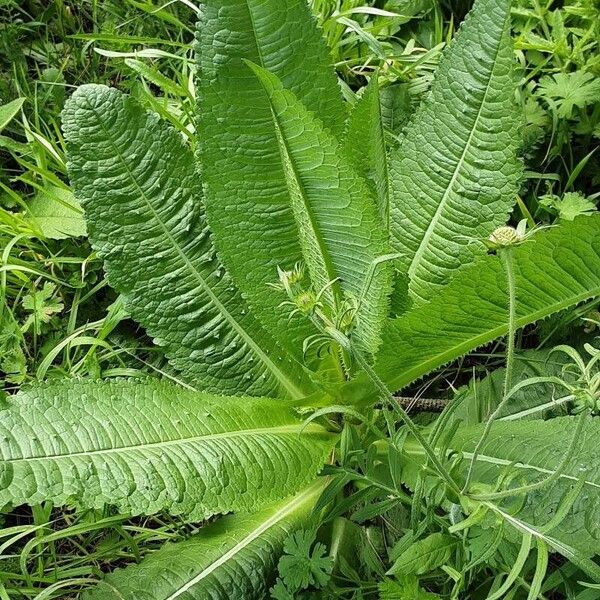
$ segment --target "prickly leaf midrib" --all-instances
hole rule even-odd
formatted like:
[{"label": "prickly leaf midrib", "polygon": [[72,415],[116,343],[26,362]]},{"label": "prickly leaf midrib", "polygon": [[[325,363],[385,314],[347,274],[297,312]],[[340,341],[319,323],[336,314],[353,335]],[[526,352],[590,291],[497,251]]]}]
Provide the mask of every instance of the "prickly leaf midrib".
[{"label": "prickly leaf midrib", "polygon": [[[508,326],[508,305],[505,273],[498,256],[486,255],[462,272],[430,301],[409,311],[398,318],[389,320],[384,328],[383,340],[375,365],[377,372],[393,392],[399,390],[435,369],[505,334]],[[522,327],[586,300],[600,296],[600,281],[595,274],[600,272],[600,218],[596,216],[578,218],[557,228],[539,232],[530,240],[513,250],[516,287],[516,326]],[[348,394],[356,393],[363,398],[373,398],[373,390],[364,377],[348,385]]]},{"label": "prickly leaf midrib", "polygon": [[260,436],[266,434],[286,434],[306,432],[322,432],[322,428],[307,426],[299,424],[257,428],[211,434],[207,434],[191,437],[182,437],[172,440],[132,445],[120,445],[113,448],[104,448],[81,452],[75,452],[59,454],[32,455],[26,458],[16,459],[11,459],[7,462],[50,461],[61,458],[88,457],[97,455],[116,454],[133,450],[139,450],[162,449],[175,446],[182,446],[199,442],[208,442],[221,439],[228,439],[247,436]]},{"label": "prickly leaf midrib", "polygon": [[[299,236],[304,250],[303,254],[311,276],[311,281],[317,290],[326,289],[325,293],[330,299],[332,306],[337,308],[339,301],[339,284],[335,267],[309,201],[296,164],[291,155],[288,140],[282,133],[280,119],[271,102],[271,109],[281,150],[284,172],[289,175],[288,186],[294,190],[290,189],[292,207],[296,199],[300,198],[301,208],[295,209],[298,213],[302,213],[305,218],[299,217],[298,223],[308,221],[310,227],[303,227],[299,224]],[[317,253],[309,252],[309,246],[316,247]],[[334,281],[333,285],[328,285]]]},{"label": "prickly leaf midrib", "polygon": [[[413,257],[408,270],[409,276],[414,277],[415,273],[420,266],[425,252],[434,233],[441,216],[445,209],[447,204],[448,198],[453,189],[472,143],[474,134],[477,129],[490,87],[493,74],[493,67],[489,73],[485,90],[477,113],[470,130],[465,146],[453,172],[447,187],[443,194],[438,207],[431,220]],[[499,43],[494,59],[494,66],[497,60],[500,45]]]},{"label": "prickly leaf midrib", "polygon": [[[339,143],[315,116],[304,107],[290,90],[285,90],[279,78],[254,64],[253,69],[263,85],[268,96],[284,162],[289,165],[286,175],[299,232],[303,255],[310,274],[314,291],[326,290],[337,300],[338,290],[349,300],[354,299],[356,311],[351,335],[359,349],[373,354],[379,346],[381,329],[389,308],[389,294],[391,290],[391,275],[389,264],[382,263],[370,279],[371,267],[381,256],[389,254],[386,236],[378,213],[376,199],[366,183],[355,170]],[[334,302],[334,313],[338,305]]]},{"label": "prickly leaf midrib", "polygon": [[156,211],[150,202],[145,192],[124,158],[118,147],[110,137],[101,118],[90,105],[90,110],[96,114],[101,127],[111,142],[112,147],[124,166],[144,201],[147,208],[162,228],[163,232],[186,266],[193,274],[196,280],[210,297],[212,301],[230,324],[247,344],[251,346],[256,353],[265,364],[275,375],[287,390],[295,397],[301,397],[302,393],[280,370],[254,341],[220,301],[202,275],[190,261],[183,251],[180,245],[171,234],[164,221]]},{"label": "prickly leaf midrib", "polygon": [[416,303],[425,303],[482,252],[482,245],[476,243],[489,235],[494,228],[504,224],[514,203],[522,167],[516,156],[520,141],[517,110],[514,97],[516,86],[510,36],[510,0],[481,0],[467,17],[440,62],[430,93],[417,110],[402,137],[400,145],[392,151],[390,165],[392,191],[391,214],[392,247],[401,254],[399,261],[410,278],[409,290]]},{"label": "prickly leaf midrib", "polygon": [[[85,208],[92,243],[104,259],[111,284],[122,293],[132,314],[166,350],[166,354],[189,382],[203,389],[225,393],[284,394],[299,397],[312,388],[303,370],[255,320],[223,268],[215,258],[203,211],[200,185],[196,178],[193,156],[176,131],[147,113],[132,99],[104,86],[83,86],[68,102],[63,119],[71,179],[76,193]],[[95,139],[98,151],[91,150]],[[124,155],[124,144],[130,152]]]},{"label": "prickly leaf midrib", "polygon": [[248,59],[276,72],[312,111],[317,112],[333,131],[341,132],[345,115],[338,84],[329,62],[328,51],[304,0],[228,1],[205,0],[202,4],[197,47],[200,64],[198,116],[199,158],[203,174],[208,217],[218,253],[261,323],[269,330],[278,330],[278,342],[300,361],[303,341],[316,332],[307,319],[289,319],[289,308],[281,305],[285,297],[274,293],[268,285],[277,282],[277,268],[290,269],[302,259],[302,255],[268,100],[259,83],[241,60]]},{"label": "prickly leaf midrib", "polygon": [[[405,371],[400,380],[403,384],[415,380],[439,366],[447,363],[459,356],[463,355],[474,349],[483,345],[494,339],[499,338],[507,333],[507,325],[503,323],[497,327],[487,330],[479,335],[474,336],[455,346],[450,350],[440,353],[421,363],[412,370]],[[589,288],[580,294],[571,296],[567,299],[546,306],[542,309],[529,313],[525,316],[515,319],[516,328],[521,328],[529,324],[534,323],[549,316],[594,297],[600,295],[600,284],[597,288]]]},{"label": "prickly leaf midrib", "polygon": [[287,518],[301,507],[308,500],[315,500],[315,490],[320,490],[322,485],[319,484],[293,498],[289,503],[285,504],[274,514],[252,531],[243,539],[230,550],[224,554],[187,583],[167,598],[166,600],[172,600],[188,589],[200,582],[217,569],[228,561],[232,559],[268,530]]},{"label": "prickly leaf midrib", "polygon": [[89,381],[59,382],[23,391],[11,398],[0,412],[0,431],[4,441],[0,451],[0,503],[35,503],[43,498],[57,504],[101,509],[105,504],[116,505],[122,513],[151,514],[164,510],[196,520],[206,518],[213,514],[238,510],[254,511],[264,504],[295,492],[313,480],[336,439],[317,424],[305,428],[293,411],[275,400],[244,397],[226,397],[191,391],[159,381],[129,381],[99,382]]},{"label": "prickly leaf midrib", "polygon": [[200,598],[213,597],[255,599],[264,598],[268,587],[268,580],[285,540],[290,533],[308,522],[315,502],[326,481],[318,481],[295,496],[262,508],[255,514],[228,515],[216,522],[203,527],[201,532],[184,541],[167,545],[141,562],[110,574],[92,590],[83,595],[82,600],[138,600],[146,592],[148,580],[155,582],[152,599],[171,600],[178,598]]}]

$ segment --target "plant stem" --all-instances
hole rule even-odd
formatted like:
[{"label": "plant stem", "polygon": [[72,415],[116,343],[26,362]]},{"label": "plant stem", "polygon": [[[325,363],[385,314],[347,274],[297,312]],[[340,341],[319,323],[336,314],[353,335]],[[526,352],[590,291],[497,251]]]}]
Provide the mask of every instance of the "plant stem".
[{"label": "plant stem", "polygon": [[[459,495],[460,489],[447,470],[441,462],[436,454],[434,449],[421,433],[418,427],[390,392],[387,387],[361,353],[353,350],[350,350],[358,363],[375,385],[383,398],[387,400],[395,411],[399,413],[403,421],[411,433],[422,447],[430,460],[434,468],[440,476],[453,491]],[[349,345],[349,340],[346,339]]]},{"label": "plant stem", "polygon": [[506,347],[506,361],[503,394],[503,401],[507,398],[512,385],[515,349],[516,321],[516,291],[514,275],[512,248],[508,247],[498,251],[503,262],[506,274],[508,291],[508,329]]},{"label": "plant stem", "polygon": [[398,402],[359,350],[354,349],[348,337],[336,328],[334,324],[320,311],[316,311],[316,314],[311,315],[311,320],[318,329],[326,334],[346,352],[353,357],[375,385],[381,395],[401,417],[411,433],[422,446],[433,466],[440,476],[455,493],[460,494],[460,489],[436,454],[434,449],[420,432],[417,426]]},{"label": "plant stem", "polygon": [[513,378],[513,371],[515,347],[516,317],[516,292],[514,276],[512,248],[509,246],[497,250],[503,264],[506,275],[508,298],[508,328],[506,346],[506,361],[502,400],[488,419],[485,425],[484,430],[476,446],[471,459],[462,493],[466,493],[474,472],[474,468],[481,450],[491,430],[492,424],[500,415],[509,400],[509,394]]}]

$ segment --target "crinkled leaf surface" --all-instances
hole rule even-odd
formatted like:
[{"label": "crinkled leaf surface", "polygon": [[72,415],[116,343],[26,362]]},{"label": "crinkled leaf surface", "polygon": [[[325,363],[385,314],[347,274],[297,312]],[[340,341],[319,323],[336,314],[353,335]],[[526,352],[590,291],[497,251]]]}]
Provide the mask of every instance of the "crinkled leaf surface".
[{"label": "crinkled leaf surface", "polygon": [[516,153],[520,139],[517,131],[518,117],[514,103],[515,78],[513,72],[513,54],[510,38],[510,0],[477,0],[439,65],[431,91],[417,111],[397,149],[392,153],[390,166],[392,186],[391,218],[392,246],[402,254],[404,266],[411,278],[410,291],[417,301],[426,301],[461,268],[468,264],[477,246],[469,245],[469,238],[487,237],[495,227],[504,224],[515,199],[517,182],[521,169]]},{"label": "crinkled leaf surface", "polygon": [[318,426],[309,425],[302,431],[302,423],[291,410],[275,400],[213,396],[155,381],[77,382],[61,381],[21,392],[7,400],[0,413],[0,506],[38,503],[49,500],[57,505],[74,504],[78,506],[98,509],[107,504],[115,505],[123,514],[150,514],[163,510],[197,521],[216,513],[259,510],[266,503],[293,493],[310,482],[320,469],[332,443],[332,436]]},{"label": "crinkled leaf surface", "polygon": [[[383,341],[375,368],[391,390],[397,391],[431,371],[507,333],[508,298],[505,272],[499,257],[494,255],[481,256],[471,267],[462,272],[428,303],[408,311],[399,318],[390,320],[384,328]],[[549,230],[539,232],[526,243],[513,250],[516,291],[516,324],[521,327],[600,294],[600,216],[582,217]],[[348,400],[354,392],[363,397],[374,397],[369,385],[359,380],[342,391]]]},{"label": "crinkled leaf surface", "polygon": [[382,123],[385,129],[395,138],[402,130],[408,121],[412,113],[412,104],[409,92],[409,85],[405,83],[388,85],[380,90],[380,102]]},{"label": "crinkled leaf surface", "polygon": [[[275,76],[255,65],[254,69],[261,80],[268,94],[279,139],[292,204],[298,227],[302,249],[316,293],[339,278],[339,289],[357,300],[362,297],[362,302],[358,308],[353,336],[360,348],[373,354],[379,343],[381,326],[388,313],[388,299],[391,289],[391,268],[384,263],[376,271],[364,297],[363,292],[369,281],[369,272],[378,257],[388,254],[388,248],[374,198],[365,182],[354,170],[335,139],[324,129],[322,123],[311,114],[289,90],[285,90]],[[327,289],[326,294],[332,295],[332,305],[339,305],[340,298],[336,296],[337,284]]]},{"label": "crinkled leaf surface", "polygon": [[253,514],[247,515],[234,515],[223,517],[188,540],[174,544],[168,544],[139,564],[117,571],[109,576],[93,590],[84,594],[81,600],[206,600],[261,599],[267,597],[270,581],[285,540],[292,531],[306,520],[322,488],[319,482],[295,496],[268,506]]},{"label": "crinkled leaf surface", "polygon": [[208,215],[218,251],[230,273],[262,322],[271,330],[278,331],[279,341],[301,358],[302,342],[315,331],[304,319],[288,320],[289,308],[279,306],[284,297],[274,292],[268,285],[277,281],[277,267],[289,269],[302,258],[297,231],[268,98],[260,82],[241,59],[250,60],[280,77],[285,88],[292,90],[306,107],[320,116],[325,126],[338,135],[343,129],[345,116],[339,88],[325,46],[305,0],[204,0],[201,4],[197,49],[199,58],[198,109],[199,155],[205,190]]},{"label": "crinkled leaf surface", "polygon": [[345,152],[350,158],[353,165],[368,183],[376,199],[382,223],[387,231],[389,224],[390,184],[381,106],[377,74],[374,74],[352,110],[342,144]]},{"label": "crinkled leaf surface", "polygon": [[[379,370],[392,389],[399,389],[430,371],[490,341],[506,334],[507,324],[508,296],[505,273],[499,257],[487,255],[459,275],[429,303],[410,311],[395,321],[389,323],[380,353]],[[514,250],[517,326],[521,327],[600,294],[600,218],[582,217],[573,222],[551,230],[538,233],[534,239]]]},{"label": "crinkled leaf surface", "polygon": [[303,396],[302,386],[310,387],[300,365],[285,353],[249,312],[244,301],[215,255],[202,204],[202,191],[192,152],[186,147],[180,134],[136,103],[133,99],[105,86],[88,85],[78,88],[63,112],[63,124],[68,152],[70,177],[77,197],[84,206],[91,242],[104,259],[109,281],[123,296],[132,316],[142,324],[188,381],[207,391],[256,395],[284,393],[293,396]]}]

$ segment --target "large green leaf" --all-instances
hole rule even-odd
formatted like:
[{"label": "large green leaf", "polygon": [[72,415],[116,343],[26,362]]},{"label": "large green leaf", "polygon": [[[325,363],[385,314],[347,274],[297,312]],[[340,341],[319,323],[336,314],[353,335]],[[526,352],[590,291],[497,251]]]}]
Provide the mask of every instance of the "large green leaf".
[{"label": "large green leaf", "polygon": [[35,387],[8,399],[0,412],[0,482],[0,506],[38,503],[49,500],[58,505],[70,504],[99,509],[105,504],[115,505],[122,513],[149,514],[164,510],[199,521],[215,513],[258,510],[266,503],[293,493],[310,482],[320,469],[332,443],[332,436],[318,426],[310,425],[302,430],[302,423],[291,410],[274,400],[215,396],[187,390],[162,382],[78,382],[60,381],[47,386]]},{"label": "large green leaf", "polygon": [[[549,485],[529,494],[526,501],[517,513],[510,512],[516,517],[541,529],[554,515],[565,494],[575,486],[580,478],[584,478],[583,488],[565,519],[547,534],[569,545],[588,556],[600,553],[600,451],[597,441],[600,434],[600,419],[589,417],[577,442],[572,457],[557,480]],[[553,473],[563,458],[573,433],[575,417],[561,417],[545,421],[511,421],[495,422],[479,456],[474,480],[493,484],[501,473],[509,466],[520,474],[513,485],[536,482]],[[452,449],[462,452],[469,460],[482,432],[483,424],[459,429],[450,445]]]},{"label": "large green leaf", "polygon": [[387,232],[389,224],[390,184],[381,106],[377,74],[374,74],[352,111],[343,140],[343,148],[352,161],[353,165],[369,184],[376,198],[382,222]]},{"label": "large green leaf", "polygon": [[[399,390],[429,372],[507,333],[508,297],[505,272],[499,256],[489,255],[479,258],[471,267],[463,271],[430,302],[409,311],[397,319],[390,320],[384,330],[383,341],[375,368],[391,390]],[[580,218],[550,230],[539,232],[529,241],[513,250],[516,292],[516,325],[521,327],[600,294],[600,216]],[[354,386],[360,397],[369,397],[369,386],[362,381],[358,381],[344,392],[348,400]]]},{"label": "large green leaf", "polygon": [[83,595],[82,600],[205,600],[261,599],[268,597],[268,590],[286,537],[306,520],[323,486],[321,482],[317,483],[295,496],[271,505],[254,514],[225,516],[188,540],[174,544],[168,544],[139,564],[117,571],[109,576],[93,590]]},{"label": "large green leaf", "polygon": [[[388,299],[391,289],[391,268],[384,263],[377,268],[371,280],[370,275],[377,258],[389,253],[386,239],[377,210],[376,203],[365,182],[354,170],[337,142],[318,119],[304,107],[291,91],[284,89],[277,77],[255,65],[254,69],[267,91],[277,132],[293,209],[296,218],[303,254],[316,292],[326,288],[325,296],[330,294],[333,306],[339,306],[341,300],[338,288],[346,295],[360,301],[357,309],[354,338],[361,349],[373,354],[379,345],[381,326],[388,314]],[[328,288],[329,284],[339,278],[339,283]]]},{"label": "large green leaf", "polygon": [[392,245],[403,255],[402,261],[411,279],[410,290],[417,301],[429,300],[442,285],[469,261],[477,247],[469,244],[469,238],[487,237],[495,227],[506,222],[508,212],[515,200],[520,167],[516,154],[519,143],[517,111],[514,102],[515,80],[513,70],[513,53],[510,36],[510,0],[478,0],[439,65],[431,92],[417,111],[391,160],[392,197],[391,210]]},{"label": "large green leaf", "polygon": [[102,85],[80,86],[68,103],[62,116],[69,161],[69,173],[77,197],[84,206],[91,242],[104,259],[109,281],[122,294],[132,315],[165,350],[172,363],[192,383],[208,391],[257,395],[284,393],[297,397],[302,395],[302,385],[308,386],[301,366],[291,359],[253,317],[215,254],[203,209],[198,174],[195,170],[193,153],[185,146],[179,133],[147,112],[131,98]]},{"label": "large green leaf", "polygon": [[328,51],[316,27],[305,0],[206,0],[201,3],[197,50],[199,55],[200,78],[198,84],[200,157],[209,220],[219,254],[260,320],[271,330],[278,331],[279,340],[300,358],[304,339],[315,331],[302,319],[288,320],[289,309],[279,306],[283,298],[267,285],[277,281],[277,266],[289,270],[302,255],[268,99],[259,81],[241,59],[247,59],[278,75],[285,87],[293,91],[308,108],[321,116],[326,127],[338,135],[344,127],[344,113],[340,92],[333,70],[329,65]]},{"label": "large green leaf", "polygon": [[[505,375],[505,368],[499,368],[480,380],[474,379],[458,391],[454,400],[461,403],[453,413],[453,417],[462,421],[466,424],[473,424],[485,421],[502,400]],[[507,420],[520,419],[539,419],[543,416],[557,411],[557,406],[547,406],[551,401],[566,397],[569,392],[550,383],[538,383],[521,388],[511,395],[511,401],[503,407],[498,416]],[[568,380],[570,374],[562,372],[567,358],[564,354],[551,353],[547,350],[530,350],[515,354],[510,388],[531,377],[560,377],[563,381]],[[546,405],[545,410],[534,410],[541,405]]]}]

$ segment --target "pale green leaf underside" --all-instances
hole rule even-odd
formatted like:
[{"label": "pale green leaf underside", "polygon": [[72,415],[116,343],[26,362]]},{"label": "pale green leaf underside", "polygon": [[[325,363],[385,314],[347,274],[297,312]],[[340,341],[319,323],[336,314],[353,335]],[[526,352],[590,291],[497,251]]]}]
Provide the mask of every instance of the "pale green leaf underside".
[{"label": "pale green leaf underside", "polygon": [[309,389],[301,366],[284,353],[250,313],[230,278],[216,258],[202,205],[201,187],[192,152],[184,144],[180,134],[125,95],[104,86],[80,86],[68,103],[62,116],[69,161],[69,174],[77,197],[84,206],[91,242],[104,259],[109,281],[124,297],[132,316],[142,324],[188,381],[206,391],[260,395],[284,393],[296,397],[301,396],[303,383]]},{"label": "pale green leaf underside", "polygon": [[[581,476],[586,480],[582,491],[563,522],[548,534],[579,550],[588,556],[600,553],[600,452],[598,444],[600,433],[600,419],[589,418],[577,443],[573,457],[566,467],[562,476],[550,485],[530,494],[523,507],[515,516],[538,527],[545,525],[552,517],[566,492],[576,485]],[[476,472],[476,481],[494,483],[501,472],[514,462],[512,468],[520,472],[515,485],[525,482],[532,483],[550,475],[560,463],[569,444],[575,426],[574,417],[562,417],[544,421],[497,422],[493,425],[490,436],[481,451]],[[482,425],[460,428],[450,444],[453,449],[461,451],[469,458],[482,433]]]},{"label": "pale green leaf underside", "polygon": [[114,505],[124,514],[151,514],[163,510],[198,521],[216,513],[257,510],[266,503],[293,493],[310,482],[320,469],[332,443],[331,436],[318,426],[310,426],[302,431],[302,421],[275,400],[213,396],[155,381],[79,382],[62,381],[21,392],[8,400],[0,413],[0,482],[0,505],[36,504],[44,501],[100,509],[106,504]]},{"label": "pale green leaf underside", "polygon": [[199,154],[205,188],[207,210],[217,249],[225,265],[254,310],[258,319],[270,330],[279,331],[279,341],[300,359],[304,339],[315,332],[303,319],[288,320],[289,309],[279,306],[284,299],[267,285],[277,281],[277,266],[289,270],[302,256],[268,99],[259,81],[241,59],[247,59],[269,70],[281,78],[285,87],[292,90],[308,108],[321,116],[326,126],[336,133],[341,133],[345,116],[339,88],[325,46],[305,0],[205,0],[201,5],[197,50],[199,56],[198,109]]},{"label": "pale green leaf underside", "polygon": [[93,590],[84,594],[81,600],[258,600],[268,596],[269,583],[286,539],[289,534],[306,520],[323,486],[318,482],[294,497],[278,502],[249,515],[234,515],[223,517],[188,540],[174,544],[168,544],[139,564],[117,571],[110,575]]},{"label": "pale green leaf underside", "polygon": [[[507,290],[505,273],[499,257],[489,255],[482,257],[473,265],[461,273],[428,303],[410,311],[398,319],[390,320],[384,330],[383,342],[376,365],[378,373],[392,390],[399,390],[429,372],[507,333]],[[600,294],[600,216],[582,217],[553,229],[539,232],[528,243],[514,249],[517,327],[521,327]]]},{"label": "pale green leaf underside", "polygon": [[28,203],[28,210],[35,224],[40,230],[44,237],[51,239],[64,239],[70,237],[86,236],[86,226],[81,207],[71,191],[67,189],[48,184]]},{"label": "pale green leaf underside", "polygon": [[495,227],[504,224],[515,199],[516,185],[521,169],[516,153],[519,144],[518,115],[514,102],[515,80],[513,70],[513,53],[510,36],[510,0],[478,0],[439,65],[431,92],[412,119],[398,148],[392,153],[390,166],[392,186],[391,218],[392,246],[403,255],[402,261],[411,279],[410,290],[417,302],[427,300],[461,268],[469,263],[477,246],[469,245],[469,238],[486,238]]},{"label": "pale green leaf underside", "polygon": [[[371,266],[377,258],[389,252],[375,200],[364,180],[356,173],[337,142],[318,119],[304,107],[291,91],[282,88],[281,82],[273,75],[255,65],[254,69],[265,87],[271,104],[293,208],[297,223],[302,250],[316,293],[339,277],[339,289],[357,300],[362,296]],[[384,264],[377,271],[357,313],[353,338],[362,350],[373,353],[379,345],[381,325],[388,314],[388,298],[391,286],[391,268]],[[334,299],[337,286],[327,289]]]}]

